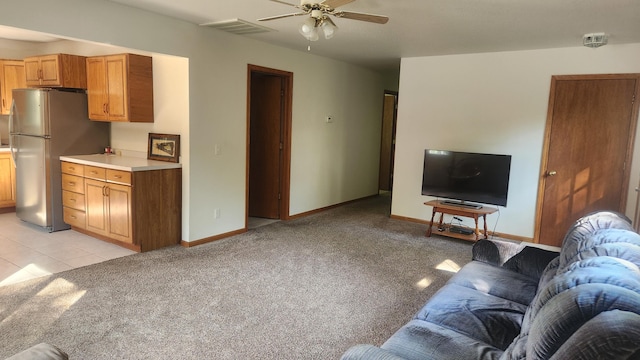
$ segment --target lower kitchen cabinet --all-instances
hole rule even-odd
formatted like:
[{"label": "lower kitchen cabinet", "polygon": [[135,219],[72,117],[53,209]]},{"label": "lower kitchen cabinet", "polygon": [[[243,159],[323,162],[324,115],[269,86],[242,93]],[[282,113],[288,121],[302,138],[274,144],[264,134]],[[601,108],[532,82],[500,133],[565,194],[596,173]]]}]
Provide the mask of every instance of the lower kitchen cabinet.
[{"label": "lower kitchen cabinet", "polygon": [[0,152],[0,209],[5,209],[14,208],[16,204],[15,177],[15,170],[10,152]]},{"label": "lower kitchen cabinet", "polygon": [[[63,179],[63,205],[65,209],[65,221],[76,230],[98,238],[112,242],[137,251],[147,251],[180,243],[181,233],[181,168],[140,171],[124,171],[94,166],[74,164],[62,161]],[[83,187],[75,192],[64,188],[66,184],[79,184],[82,180]],[[81,178],[77,173],[70,175],[69,167],[77,168],[83,166]],[[83,208],[77,204],[80,194],[84,200]],[[73,181],[65,180],[65,176],[80,178]],[[75,196],[76,201],[66,200]]]},{"label": "lower kitchen cabinet", "polygon": [[85,183],[86,215],[86,229],[93,232],[110,238],[116,240],[131,244],[133,243],[132,233],[131,194],[131,187],[86,178]]}]

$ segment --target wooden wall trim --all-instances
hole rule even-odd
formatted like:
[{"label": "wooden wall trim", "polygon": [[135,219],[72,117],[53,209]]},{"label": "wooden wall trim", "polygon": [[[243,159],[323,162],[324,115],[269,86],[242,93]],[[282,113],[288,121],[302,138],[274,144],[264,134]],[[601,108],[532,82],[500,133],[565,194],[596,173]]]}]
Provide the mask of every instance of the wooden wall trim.
[{"label": "wooden wall trim", "polygon": [[188,248],[209,243],[224,239],[233,236],[241,234],[247,232],[247,229],[240,229],[234,231],[221,234],[193,241],[189,241],[181,240],[180,246],[181,245]]}]

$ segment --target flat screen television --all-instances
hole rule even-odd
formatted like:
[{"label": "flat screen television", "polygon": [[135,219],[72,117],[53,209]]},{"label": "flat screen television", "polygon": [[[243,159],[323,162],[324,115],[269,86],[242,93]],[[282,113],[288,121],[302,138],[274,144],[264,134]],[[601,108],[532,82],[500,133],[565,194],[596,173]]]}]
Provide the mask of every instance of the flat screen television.
[{"label": "flat screen television", "polygon": [[428,149],[425,149],[422,188],[422,194],[437,197],[459,201],[463,206],[465,202],[473,202],[497,205],[506,207],[507,201],[511,159],[511,155],[487,154]]}]

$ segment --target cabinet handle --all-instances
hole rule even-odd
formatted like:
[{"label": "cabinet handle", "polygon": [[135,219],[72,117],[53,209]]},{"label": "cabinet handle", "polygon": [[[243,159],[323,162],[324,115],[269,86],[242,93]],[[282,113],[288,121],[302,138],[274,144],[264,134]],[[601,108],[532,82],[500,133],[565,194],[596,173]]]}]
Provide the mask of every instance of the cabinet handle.
[{"label": "cabinet handle", "polygon": [[74,171],[75,169],[75,167],[69,167],[69,170]]},{"label": "cabinet handle", "polygon": [[77,199],[70,198],[69,200],[70,202],[74,202],[75,204],[76,200]]},{"label": "cabinet handle", "polygon": [[75,216],[70,216],[70,218],[74,219],[74,220],[78,218]]},{"label": "cabinet handle", "polygon": [[76,183],[74,182],[68,182],[68,185],[71,186],[76,186]]},{"label": "cabinet handle", "polygon": [[122,179],[122,176],[118,175],[114,175],[114,178],[118,179]]},{"label": "cabinet handle", "polygon": [[2,102],[2,106],[4,109],[5,105],[5,100],[3,97]]}]

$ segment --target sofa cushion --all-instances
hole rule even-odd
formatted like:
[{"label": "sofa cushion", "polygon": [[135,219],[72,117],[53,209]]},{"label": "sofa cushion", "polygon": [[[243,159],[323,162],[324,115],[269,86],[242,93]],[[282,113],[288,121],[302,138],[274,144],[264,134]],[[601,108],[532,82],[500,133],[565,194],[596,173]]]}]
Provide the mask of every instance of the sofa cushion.
[{"label": "sofa cushion", "polygon": [[608,359],[640,359],[640,315],[630,312],[613,310],[599,314],[582,326],[555,352],[553,359],[592,360],[603,360],[606,353]]},{"label": "sofa cushion", "polygon": [[473,289],[455,284],[448,284],[438,291],[418,313],[414,319],[423,320],[457,332],[468,337],[502,350],[506,349],[520,331],[520,325],[527,306],[519,303],[498,297]]},{"label": "sofa cushion", "polygon": [[[595,231],[606,229],[622,229],[632,231],[631,221],[625,216],[616,212],[603,211],[592,213],[577,220],[567,232],[563,240],[562,247],[562,253],[573,254],[578,252],[577,247],[579,247],[585,238],[590,237]],[[563,261],[560,266],[564,266]]]},{"label": "sofa cushion", "polygon": [[[530,303],[536,292],[537,288],[537,280],[522,274],[508,270],[504,268],[477,261],[472,261],[464,266],[457,274],[448,281],[448,284],[455,284],[469,288],[488,294],[526,305]],[[518,292],[513,290],[518,288]]]},{"label": "sofa cushion", "polygon": [[631,230],[623,229],[607,229],[605,230],[597,230],[592,233],[585,236],[583,240],[577,243],[571,243],[571,246],[563,247],[560,254],[559,272],[573,263],[580,260],[600,256],[614,256],[628,260],[640,266],[640,235]]},{"label": "sofa cushion", "polygon": [[[550,299],[535,317],[530,330],[527,345],[527,359],[549,359],[571,338],[575,335],[580,328],[586,325],[599,314],[611,311],[618,311],[636,313],[640,311],[640,295],[628,289],[606,284],[584,284],[562,292]],[[580,343],[583,339],[574,338],[572,341]]]},{"label": "sofa cushion", "polygon": [[405,325],[383,344],[381,348],[407,360],[423,360],[427,359],[440,360],[483,359],[489,360],[498,359],[502,353],[501,350],[476,339],[439,325],[421,320],[415,319]]}]

